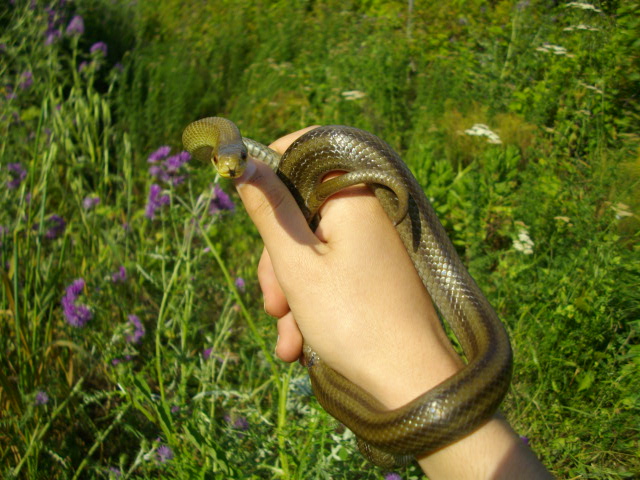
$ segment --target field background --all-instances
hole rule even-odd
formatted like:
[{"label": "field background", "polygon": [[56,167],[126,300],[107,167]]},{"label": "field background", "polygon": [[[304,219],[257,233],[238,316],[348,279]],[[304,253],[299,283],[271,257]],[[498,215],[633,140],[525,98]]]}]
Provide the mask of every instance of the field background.
[{"label": "field background", "polygon": [[[353,436],[323,412],[311,394],[304,369],[274,359],[275,323],[264,314],[255,271],[262,243],[229,184],[181,155],[180,131],[193,119],[218,114],[235,120],[246,136],[265,142],[309,124],[348,124],[375,132],[402,154],[432,201],[466,264],[508,327],[515,353],[515,375],[502,411],[558,478],[637,478],[640,473],[640,135],[640,1],[606,0],[587,3],[548,0],[282,1],[212,0],[11,0],[0,5],[0,471],[2,478],[203,478],[366,479],[397,478],[366,463],[356,451]],[[418,468],[412,466],[394,472],[402,479],[422,478]]]}]

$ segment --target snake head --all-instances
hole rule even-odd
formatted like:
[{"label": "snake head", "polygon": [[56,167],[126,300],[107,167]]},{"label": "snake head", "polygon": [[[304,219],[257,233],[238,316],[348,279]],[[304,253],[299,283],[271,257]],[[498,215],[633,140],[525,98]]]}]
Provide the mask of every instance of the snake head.
[{"label": "snake head", "polygon": [[220,176],[233,179],[241,176],[245,169],[248,155],[246,147],[242,144],[235,144],[219,148],[218,153],[213,155],[211,159],[215,166]]}]

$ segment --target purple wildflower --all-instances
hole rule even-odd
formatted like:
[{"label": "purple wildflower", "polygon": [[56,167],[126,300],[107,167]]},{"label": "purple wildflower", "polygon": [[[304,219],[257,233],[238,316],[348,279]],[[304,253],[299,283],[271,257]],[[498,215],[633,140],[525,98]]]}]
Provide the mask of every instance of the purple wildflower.
[{"label": "purple wildflower", "polygon": [[125,356],[121,358],[117,357],[111,360],[111,364],[114,366],[115,366],[121,363],[129,362],[134,357],[131,355],[125,355]]},{"label": "purple wildflower", "polygon": [[89,210],[100,203],[100,198],[97,196],[88,196],[83,199],[83,207],[85,210]]},{"label": "purple wildflower", "polygon": [[180,412],[180,407],[176,405],[175,405],[171,407],[171,413],[176,414]]},{"label": "purple wildflower", "polygon": [[49,227],[45,234],[45,238],[50,239],[54,239],[58,237],[64,233],[66,226],[65,220],[61,217],[55,214],[51,215],[47,221]]},{"label": "purple wildflower", "polygon": [[107,44],[101,41],[94,44],[90,47],[90,53],[92,54],[97,53],[101,53],[102,55],[106,57],[107,53]]},{"label": "purple wildflower", "polygon": [[246,418],[244,417],[239,417],[234,421],[233,426],[236,428],[240,430],[245,431],[249,429],[250,425]]},{"label": "purple wildflower", "polygon": [[58,13],[55,9],[51,7],[47,7],[45,10],[48,16],[48,26],[45,32],[45,45],[50,45],[54,43],[61,35],[59,28],[60,19]]},{"label": "purple wildflower", "polygon": [[174,455],[170,447],[166,445],[162,445],[157,448],[156,454],[157,452],[157,458],[160,463],[165,463],[170,460],[174,457]]},{"label": "purple wildflower", "polygon": [[111,279],[113,283],[121,283],[125,282],[127,278],[127,274],[126,270],[124,266],[120,266],[118,270],[118,271],[115,272],[111,274]]},{"label": "purple wildflower", "polygon": [[204,360],[208,360],[209,359],[212,352],[212,347],[205,349],[202,354]]},{"label": "purple wildflower", "polygon": [[134,326],[134,331],[132,335],[127,335],[127,341],[131,343],[138,344],[141,340],[145,333],[145,329],[142,323],[137,315],[132,314],[128,316],[129,322]]},{"label": "purple wildflower", "polygon": [[391,472],[392,473],[387,473],[384,478],[384,480],[402,480],[402,478],[399,474]]},{"label": "purple wildflower", "polygon": [[26,169],[23,167],[21,163],[17,162],[15,163],[9,163],[7,166],[12,178],[7,184],[7,188],[11,189],[15,189],[19,187],[22,182],[26,177],[27,173]]},{"label": "purple wildflower", "polygon": [[161,146],[155,151],[151,153],[147,159],[148,163],[155,163],[166,158],[169,154],[171,149],[169,146]]},{"label": "purple wildflower", "polygon": [[75,15],[71,20],[68,25],[66,29],[66,34],[70,36],[78,35],[82,35],[85,31],[83,18],[79,15]]},{"label": "purple wildflower", "polygon": [[209,207],[209,214],[212,215],[225,210],[232,211],[235,209],[235,206],[228,194],[223,191],[218,185],[215,185],[211,200]]},{"label": "purple wildflower", "polygon": [[185,151],[179,153],[166,159],[163,164],[167,172],[171,174],[177,172],[177,170],[190,160],[191,157],[189,153]]},{"label": "purple wildflower", "polygon": [[520,438],[523,443],[528,446],[529,445],[529,441],[528,437],[524,436],[521,435]]},{"label": "purple wildflower", "polygon": [[61,36],[61,32],[58,30],[47,30],[45,33],[45,42],[44,42],[46,46],[52,45]]},{"label": "purple wildflower", "polygon": [[[151,154],[148,158],[148,162],[152,164],[149,169],[149,174],[154,177],[163,182],[174,186],[178,185],[184,181],[185,175],[178,175],[179,169],[191,159],[189,152],[183,151],[173,156],[167,157],[170,152],[170,147],[166,146],[162,146]],[[161,165],[156,163],[164,159]]]},{"label": "purple wildflower", "polygon": [[243,278],[239,277],[237,277],[234,282],[234,283],[236,287],[240,292],[244,292],[245,290],[245,282]]},{"label": "purple wildflower", "polygon": [[154,177],[163,182],[168,183],[169,183],[171,178],[161,165],[152,165],[149,169],[149,174],[153,177]]},{"label": "purple wildflower", "polygon": [[31,71],[26,71],[20,76],[21,80],[19,84],[19,88],[23,90],[25,90],[32,86],[33,82],[33,75]]},{"label": "purple wildflower", "polygon": [[109,474],[117,478],[121,477],[122,473],[120,469],[112,466],[113,467],[109,467]]},{"label": "purple wildflower", "polygon": [[82,61],[78,66],[78,72],[80,73],[86,69],[89,65],[87,61]]},{"label": "purple wildflower", "polygon": [[13,100],[17,98],[17,95],[14,93],[13,88],[11,85],[7,85],[5,90],[6,90],[5,94],[5,98],[8,100]]},{"label": "purple wildflower", "polygon": [[73,281],[67,288],[65,294],[62,299],[61,304],[63,308],[63,312],[66,318],[68,323],[72,326],[79,328],[83,327],[92,317],[92,313],[86,305],[78,304],[77,301],[85,286],[85,280],[80,278]]},{"label": "purple wildflower", "polygon": [[244,435],[242,432],[249,430],[250,425],[245,417],[240,416],[234,419],[234,416],[227,414],[224,417],[225,421],[235,429],[240,431],[237,434],[238,437],[243,437]]},{"label": "purple wildflower", "polygon": [[45,391],[39,390],[41,391],[38,391],[35,397],[35,405],[43,405],[48,403],[49,399],[48,395]]},{"label": "purple wildflower", "polygon": [[150,219],[154,219],[157,209],[161,208],[162,206],[170,203],[170,199],[168,195],[165,194],[161,194],[161,187],[156,184],[152,184],[151,186],[145,213],[145,216]]},{"label": "purple wildflower", "polygon": [[6,44],[2,43],[1,45],[0,43],[0,53],[3,53],[7,51],[7,47]]}]

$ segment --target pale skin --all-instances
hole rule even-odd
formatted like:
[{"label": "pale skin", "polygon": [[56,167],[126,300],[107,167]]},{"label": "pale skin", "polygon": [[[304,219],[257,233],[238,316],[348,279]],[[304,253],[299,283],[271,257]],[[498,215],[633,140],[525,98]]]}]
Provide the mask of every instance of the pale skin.
[{"label": "pale skin", "polygon": [[[369,391],[390,408],[401,406],[457,372],[464,364],[454,351],[441,326],[429,295],[423,286],[391,222],[367,187],[354,187],[331,198],[322,207],[320,225],[315,232],[311,231],[288,190],[273,172],[262,163],[250,161],[246,171],[236,182],[239,195],[266,245],[257,270],[266,312],[277,319],[278,340],[275,352],[283,361],[292,362],[301,358],[303,337],[326,363],[355,383]],[[417,459],[429,479],[540,479],[553,478],[533,453],[500,415],[496,415],[484,426],[453,444],[429,455]],[[314,126],[280,138],[270,147],[281,153],[297,138]]]}]

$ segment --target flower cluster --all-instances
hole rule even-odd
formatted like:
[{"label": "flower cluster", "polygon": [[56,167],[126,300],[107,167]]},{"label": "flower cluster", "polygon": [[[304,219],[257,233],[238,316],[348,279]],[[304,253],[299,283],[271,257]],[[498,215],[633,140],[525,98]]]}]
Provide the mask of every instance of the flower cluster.
[{"label": "flower cluster", "polygon": [[563,31],[572,31],[576,30],[591,31],[597,31],[601,30],[599,28],[584,24],[577,24],[579,25],[569,26],[563,29]]},{"label": "flower cluster", "polygon": [[44,405],[48,403],[49,399],[49,398],[48,394],[44,391],[40,390],[41,391],[38,391],[35,397],[35,405]]},{"label": "flower cluster", "polygon": [[15,163],[9,163],[7,166],[11,176],[11,180],[7,181],[7,188],[12,189],[18,188],[27,175],[27,172],[20,162]]},{"label": "flower cluster", "polygon": [[241,431],[246,431],[250,429],[250,424],[246,418],[241,416],[236,417],[229,414],[225,414],[224,417],[225,421],[229,424],[234,428]]},{"label": "flower cluster", "polygon": [[132,360],[133,356],[129,354],[128,354],[123,357],[119,357],[113,358],[110,363],[114,366],[119,365],[117,364],[128,362]]},{"label": "flower cluster", "polygon": [[[47,220],[48,229],[45,234],[45,238],[51,240],[56,238],[62,235],[66,228],[66,222],[63,218],[56,214],[52,214]],[[34,224],[34,228],[38,228],[38,226]]]},{"label": "flower cluster", "polygon": [[530,255],[534,253],[533,252],[534,243],[531,239],[528,232],[525,227],[520,227],[517,239],[513,241],[513,245],[514,249],[523,253],[526,255]]},{"label": "flower cluster", "polygon": [[124,266],[120,266],[118,270],[118,271],[115,272],[111,274],[111,279],[113,283],[123,283],[125,282],[127,278],[127,274],[126,269]]},{"label": "flower cluster", "polygon": [[33,85],[33,73],[30,71],[26,71],[21,74],[20,79],[19,87],[21,90],[25,90],[29,88]]},{"label": "flower cluster", "polygon": [[352,90],[348,91],[345,91],[341,93],[345,100],[351,101],[361,99],[367,96],[368,95],[364,92],[356,90]]},{"label": "flower cluster", "polygon": [[141,340],[145,333],[145,329],[142,323],[137,315],[133,314],[128,316],[129,323],[133,326],[134,330],[132,334],[127,336],[127,341],[134,344],[138,344]]},{"label": "flower cluster", "polygon": [[583,82],[578,82],[578,86],[579,85],[586,89],[593,91],[598,94],[602,95],[604,94],[603,90],[598,87],[594,85],[590,85]]},{"label": "flower cluster", "polygon": [[482,124],[474,124],[471,128],[464,131],[465,134],[472,136],[482,136],[487,137],[487,142],[493,144],[502,144],[501,138],[486,125]]},{"label": "flower cluster", "polygon": [[56,41],[61,35],[59,27],[60,23],[60,17],[59,12],[55,10],[52,6],[44,8],[47,15],[47,28],[44,35],[45,37],[45,45],[50,45]]},{"label": "flower cluster", "polygon": [[585,3],[579,2],[571,2],[565,5],[566,8],[575,8],[585,10],[590,10],[594,12],[595,13],[599,13],[603,12],[592,4]]},{"label": "flower cluster", "polygon": [[213,215],[222,211],[234,211],[235,206],[227,193],[226,193],[216,184],[213,190],[209,206],[209,214]]},{"label": "flower cluster", "polygon": [[536,50],[545,53],[551,53],[555,55],[561,56],[574,57],[574,55],[568,53],[567,49],[561,46],[551,44],[547,43],[544,44],[536,48]]},{"label": "flower cluster", "polygon": [[65,294],[62,299],[61,303],[64,315],[68,323],[72,326],[79,328],[84,327],[88,321],[93,317],[92,313],[86,305],[79,304],[78,300],[85,286],[85,280],[80,278],[73,281],[67,288]]},{"label": "flower cluster", "polygon": [[79,36],[83,34],[85,29],[84,24],[83,18],[79,15],[75,15],[71,20],[68,25],[66,29],[66,34],[69,36]]},{"label": "flower cluster", "polygon": [[170,197],[166,194],[161,194],[162,190],[160,186],[156,184],[152,184],[150,188],[150,194],[149,192],[148,202],[146,206],[145,216],[149,219],[154,219],[157,211],[161,207],[170,203]]},{"label": "flower cluster", "polygon": [[149,169],[149,174],[154,177],[163,182],[174,186],[178,185],[184,181],[186,177],[185,175],[180,175],[179,171],[191,158],[190,154],[184,151],[172,156],[168,156],[171,150],[169,146],[162,146],[148,156],[148,161],[151,165]]},{"label": "flower cluster", "polygon": [[114,477],[116,478],[120,478],[122,475],[122,473],[120,469],[116,467],[112,466],[108,468],[108,471],[109,475]]},{"label": "flower cluster", "polygon": [[165,463],[170,460],[173,459],[174,455],[170,447],[166,445],[160,445],[157,449],[156,451],[157,459],[160,463]]},{"label": "flower cluster", "polygon": [[100,203],[100,198],[97,196],[88,196],[83,199],[83,207],[85,210],[89,210],[96,206]]},{"label": "flower cluster", "polygon": [[93,56],[93,54],[98,54],[102,55],[106,57],[107,55],[108,50],[107,45],[105,42],[99,41],[101,42],[94,43],[90,48],[90,52]]}]

